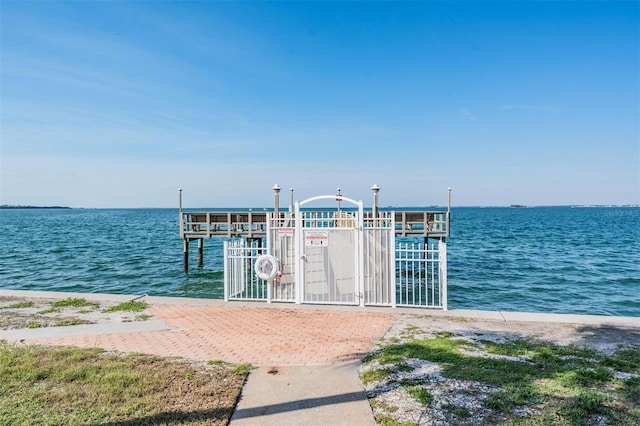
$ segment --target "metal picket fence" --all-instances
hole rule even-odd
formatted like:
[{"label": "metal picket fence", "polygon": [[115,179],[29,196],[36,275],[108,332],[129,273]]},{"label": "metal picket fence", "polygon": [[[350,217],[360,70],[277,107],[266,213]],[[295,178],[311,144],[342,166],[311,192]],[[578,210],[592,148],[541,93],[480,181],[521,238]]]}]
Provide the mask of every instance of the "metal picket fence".
[{"label": "metal picket fence", "polygon": [[437,308],[446,309],[446,271],[446,253],[441,246],[445,243],[436,241],[431,244],[408,242],[400,242],[396,244],[395,272],[396,294],[396,306],[403,306]]},{"label": "metal picket fence", "polygon": [[259,246],[257,241],[253,241],[248,245],[245,239],[236,239],[224,242],[224,296],[225,300],[239,300],[268,301],[268,281],[258,278],[253,270],[256,259],[261,255],[267,252],[266,248]]}]

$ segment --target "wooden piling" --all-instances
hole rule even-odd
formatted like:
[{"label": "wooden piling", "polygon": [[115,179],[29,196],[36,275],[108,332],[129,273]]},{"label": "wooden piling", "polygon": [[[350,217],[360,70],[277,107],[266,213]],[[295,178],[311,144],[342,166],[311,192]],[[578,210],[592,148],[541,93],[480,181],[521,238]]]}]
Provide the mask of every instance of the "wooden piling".
[{"label": "wooden piling", "polygon": [[204,262],[203,243],[204,239],[203,238],[199,238],[198,241],[198,267],[202,268],[204,266]]},{"label": "wooden piling", "polygon": [[183,263],[184,273],[188,272],[188,267],[189,247],[189,239],[184,237],[183,242]]}]

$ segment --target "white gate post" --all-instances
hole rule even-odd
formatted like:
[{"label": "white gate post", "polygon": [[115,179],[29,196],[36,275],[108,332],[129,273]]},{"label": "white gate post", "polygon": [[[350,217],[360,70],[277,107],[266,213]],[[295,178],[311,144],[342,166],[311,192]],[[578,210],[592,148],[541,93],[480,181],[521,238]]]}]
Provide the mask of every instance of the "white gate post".
[{"label": "white gate post", "polygon": [[391,225],[390,226],[390,248],[388,258],[389,276],[389,285],[391,286],[392,302],[392,307],[395,308],[397,307],[397,287],[396,278],[397,274],[396,267],[397,264],[396,259],[397,253],[395,235],[395,212],[391,211],[390,214]]},{"label": "white gate post", "polygon": [[295,237],[295,260],[294,264],[295,288],[295,304],[301,304],[303,297],[302,293],[303,289],[303,274],[304,268],[302,256],[303,242],[302,220],[300,212],[300,204],[297,200],[295,203],[295,229],[294,233]]},{"label": "white gate post", "polygon": [[[271,221],[275,215],[271,213],[267,213],[266,218],[266,230],[265,234],[266,244],[266,251],[259,253],[259,255],[264,254],[272,254],[271,229]],[[271,303],[272,299],[272,292],[273,280],[267,280],[267,303]],[[279,259],[280,263],[282,261]]]},{"label": "white gate post", "polygon": [[357,230],[358,242],[356,250],[358,251],[356,257],[358,260],[358,265],[357,270],[358,276],[357,280],[358,286],[358,294],[360,299],[359,304],[360,308],[365,306],[365,294],[364,271],[364,226],[363,228],[364,221],[363,200],[358,200],[358,219]]},{"label": "white gate post", "polygon": [[223,265],[224,271],[223,275],[224,295],[224,300],[226,303],[229,299],[229,285],[230,281],[228,263],[228,241],[223,241]]},{"label": "white gate post", "polygon": [[446,240],[440,239],[438,244],[439,250],[439,274],[441,286],[441,292],[440,297],[443,310],[447,310],[447,291],[447,251]]}]

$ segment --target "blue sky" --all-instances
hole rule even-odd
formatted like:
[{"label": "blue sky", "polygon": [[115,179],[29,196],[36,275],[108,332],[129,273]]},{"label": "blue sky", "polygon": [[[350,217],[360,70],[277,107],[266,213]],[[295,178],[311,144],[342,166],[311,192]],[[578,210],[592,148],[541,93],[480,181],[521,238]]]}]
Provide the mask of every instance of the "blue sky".
[{"label": "blue sky", "polygon": [[77,207],[176,207],[178,188],[183,188],[186,207],[272,206],[272,185],[295,189],[296,200],[333,192],[340,186],[344,195],[370,203],[372,184],[381,186],[380,205],[445,205],[448,186],[452,188],[452,205],[640,204],[640,2],[323,2],[1,1],[0,6],[1,39],[0,204],[67,205]]}]

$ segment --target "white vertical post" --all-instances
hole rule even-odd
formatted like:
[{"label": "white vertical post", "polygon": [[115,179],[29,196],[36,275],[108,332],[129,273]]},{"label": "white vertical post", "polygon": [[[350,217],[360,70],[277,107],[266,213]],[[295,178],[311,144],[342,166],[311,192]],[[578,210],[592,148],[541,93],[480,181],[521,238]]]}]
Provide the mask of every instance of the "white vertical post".
[{"label": "white vertical post", "polygon": [[224,290],[224,300],[227,301],[229,300],[229,285],[230,281],[228,263],[228,241],[223,241],[223,264],[224,272],[223,276]]},{"label": "white vertical post", "polygon": [[364,273],[364,230],[363,225],[364,221],[364,217],[363,201],[359,199],[358,204],[358,229],[356,230],[358,238],[357,252],[358,266],[358,293],[360,297],[360,307],[365,307],[365,296]]},{"label": "white vertical post", "polygon": [[180,233],[180,237],[184,239],[184,225],[182,211],[182,188],[179,188],[179,215]]},{"label": "white vertical post", "polygon": [[[274,216],[267,212],[266,217],[266,231],[265,235],[266,243],[266,251],[265,251],[257,255],[264,254],[272,254],[271,229],[271,220]],[[268,279],[267,284],[267,303],[271,303],[272,297],[272,286],[274,285],[274,281]],[[280,279],[276,277],[275,279]]]},{"label": "white vertical post", "polygon": [[373,197],[372,214],[374,221],[374,227],[377,222],[375,219],[377,219],[378,211],[378,194],[380,190],[380,187],[376,184],[374,184],[371,189],[373,192]]},{"label": "white vertical post", "polygon": [[439,251],[438,255],[439,261],[439,274],[441,285],[441,292],[440,297],[443,310],[448,310],[447,303],[448,303],[447,296],[447,284],[447,248],[445,239],[440,239],[438,245]]},{"label": "white vertical post", "polygon": [[450,234],[450,224],[451,204],[451,189],[449,186],[448,191],[448,207],[446,221],[446,230],[445,235],[447,238]]},{"label": "white vertical post", "polygon": [[292,186],[290,189],[290,198],[289,213],[292,213],[294,208],[294,189]]},{"label": "white vertical post", "polygon": [[281,187],[277,184],[275,184],[272,189],[273,189],[274,193],[274,215],[276,219],[279,218],[279,194]]},{"label": "white vertical post", "polygon": [[304,260],[302,251],[304,247],[303,243],[303,238],[302,221],[300,213],[300,202],[295,202],[295,228],[294,232],[295,242],[294,283],[295,293],[295,304],[301,304],[302,302]]},{"label": "white vertical post", "polygon": [[390,234],[390,249],[388,252],[388,263],[390,279],[389,280],[389,284],[391,288],[392,296],[392,307],[395,308],[397,307],[397,285],[396,281],[397,273],[396,269],[397,261],[396,263],[397,251],[395,237],[395,212],[391,211],[390,214],[390,227],[388,231]]}]

